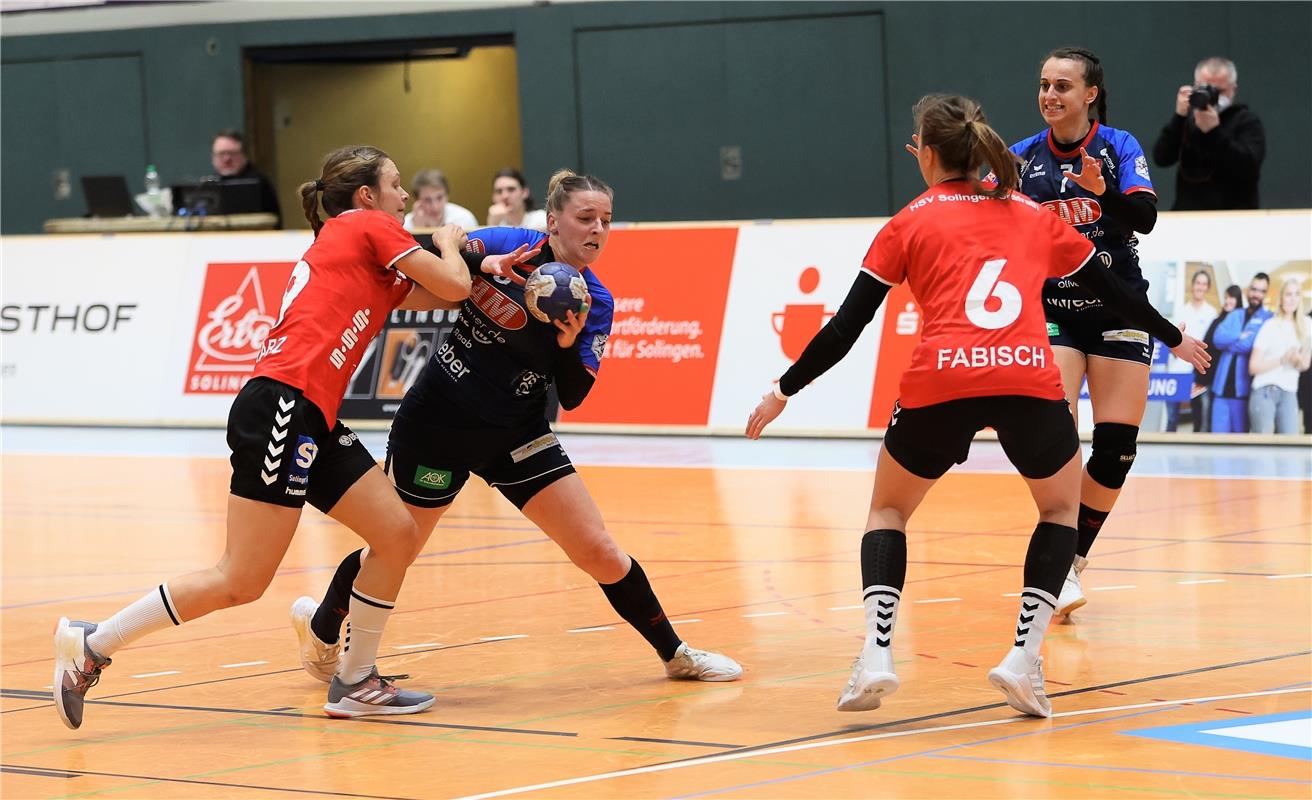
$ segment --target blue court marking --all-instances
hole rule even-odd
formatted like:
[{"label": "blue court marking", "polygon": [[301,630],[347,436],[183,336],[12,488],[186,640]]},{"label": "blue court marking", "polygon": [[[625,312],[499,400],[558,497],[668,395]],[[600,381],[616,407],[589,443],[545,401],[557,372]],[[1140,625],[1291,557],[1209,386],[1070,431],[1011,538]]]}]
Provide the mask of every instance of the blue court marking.
[{"label": "blue court marking", "polygon": [[1291,720],[1303,720],[1312,726],[1312,711],[1305,710],[1240,719],[1214,720],[1146,729],[1118,731],[1125,735],[1184,743],[1312,761],[1312,747],[1233,737],[1209,732],[1221,729],[1244,727]]}]

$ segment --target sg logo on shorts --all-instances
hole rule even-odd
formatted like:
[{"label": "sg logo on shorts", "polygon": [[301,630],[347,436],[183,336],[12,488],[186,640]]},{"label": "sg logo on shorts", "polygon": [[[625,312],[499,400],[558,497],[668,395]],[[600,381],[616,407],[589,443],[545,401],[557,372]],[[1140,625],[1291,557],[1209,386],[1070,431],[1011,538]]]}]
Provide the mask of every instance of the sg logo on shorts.
[{"label": "sg logo on shorts", "polygon": [[289,470],[286,494],[294,496],[305,496],[309,478],[309,473],[313,462],[318,452],[318,446],[310,436],[299,435],[297,440],[292,463]]},{"label": "sg logo on shorts", "polygon": [[413,480],[415,485],[431,489],[445,489],[451,486],[452,472],[444,470],[438,470],[420,465],[416,470]]}]

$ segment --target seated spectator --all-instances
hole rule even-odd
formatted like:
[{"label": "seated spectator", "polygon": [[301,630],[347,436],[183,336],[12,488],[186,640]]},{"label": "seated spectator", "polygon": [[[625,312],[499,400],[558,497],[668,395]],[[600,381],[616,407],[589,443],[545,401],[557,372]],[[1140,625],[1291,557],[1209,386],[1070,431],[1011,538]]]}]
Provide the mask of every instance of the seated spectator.
[{"label": "seated spectator", "polygon": [[1259,207],[1258,186],[1261,166],[1265,155],[1265,135],[1261,120],[1246,105],[1234,102],[1237,86],[1237,69],[1231,60],[1216,57],[1203,60],[1195,69],[1193,85],[1181,86],[1177,92],[1174,113],[1162,130],[1153,148],[1153,158],[1158,166],[1167,167],[1179,163],[1176,175],[1176,193],[1172,210],[1208,210],[1255,209]]},{"label": "seated spectator", "polygon": [[1203,372],[1195,370],[1195,389],[1191,407],[1195,422],[1194,432],[1211,432],[1212,392],[1210,388],[1215,376],[1217,364],[1220,358],[1220,352],[1216,347],[1214,341],[1215,331],[1226,315],[1238,308],[1243,300],[1242,291],[1239,286],[1233,284],[1227,287],[1222,297],[1222,307],[1220,313],[1210,324],[1203,339],[1207,347],[1211,365]]},{"label": "seated spectator", "polygon": [[495,174],[492,189],[492,203],[488,212],[488,226],[504,226],[546,230],[546,210],[533,208],[534,202],[523,176],[516,168],[506,167]]},{"label": "seated spectator", "polygon": [[412,181],[411,194],[413,201],[412,211],[404,218],[404,228],[409,231],[437,229],[446,224],[455,224],[467,231],[480,227],[476,217],[466,208],[449,201],[450,186],[441,169],[431,168],[417,172]]},{"label": "seated spectator", "polygon": [[1252,433],[1296,434],[1300,431],[1296,395],[1299,373],[1307,371],[1312,363],[1312,323],[1300,312],[1303,281],[1293,276],[1283,283],[1275,314],[1262,325],[1253,342],[1249,368],[1253,377],[1249,402],[1249,411]]},{"label": "seated spectator", "polygon": [[257,169],[249,160],[242,134],[238,130],[226,129],[219,132],[213,137],[211,149],[212,164],[217,180],[221,182],[252,179],[260,182],[260,211],[274,214],[278,219],[277,226],[281,227],[281,213],[276,191],[267,177]]},{"label": "seated spectator", "polygon": [[1248,431],[1248,400],[1251,384],[1249,360],[1255,338],[1261,327],[1273,314],[1262,305],[1269,287],[1269,275],[1259,271],[1251,281],[1248,290],[1248,306],[1228,313],[1215,330],[1214,343],[1220,354],[1212,387],[1213,395],[1212,431],[1219,433],[1240,433]]},{"label": "seated spectator", "polygon": [[[1206,301],[1212,282],[1211,276],[1206,270],[1197,270],[1191,279],[1189,301],[1178,310],[1172,322],[1185,325],[1185,331],[1201,339],[1218,315],[1215,306]],[[1168,402],[1166,408],[1166,431],[1173,432],[1177,430],[1180,410],[1180,403]],[[1168,372],[1179,374],[1196,374],[1194,366],[1171,355],[1168,365]],[[1199,431],[1199,416],[1201,412],[1198,396],[1202,393],[1197,387],[1191,392],[1190,404],[1194,422],[1194,429]]]}]

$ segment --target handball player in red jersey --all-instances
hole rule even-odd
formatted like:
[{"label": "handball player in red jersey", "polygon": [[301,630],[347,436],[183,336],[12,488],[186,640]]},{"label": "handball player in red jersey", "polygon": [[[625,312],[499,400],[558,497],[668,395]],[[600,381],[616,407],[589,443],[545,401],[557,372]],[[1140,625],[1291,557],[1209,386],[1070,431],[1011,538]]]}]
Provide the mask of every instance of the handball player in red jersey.
[{"label": "handball player in red jersey", "polygon": [[[407,198],[395,163],[376,147],[342,147],[327,156],[319,179],[300,186],[305,214],[316,240],[295,267],[282,300],[278,321],[269,332],[252,376],[232,403],[227,430],[233,470],[228,501],[226,550],[214,567],[173,578],[98,624],[60,618],[55,635],[54,700],[61,720],[75,730],[82,724],[85,696],[119,649],[151,633],[191,621],[217,610],[251,602],[262,596],[282,560],[307,502],[360,534],[374,554],[352,586],[353,642],[330,686],[325,712],[334,717],[418,713],[433,704],[432,695],[400,689],[374,667],[380,637],[408,567],[425,541],[386,476],[354,434],[336,417],[347,383],[389,313],[396,308],[427,309],[468,297],[472,278],[461,254],[466,238],[458,226],[445,226],[435,236],[441,256],[423,250],[401,226]],[[319,218],[320,198],[328,220]]]},{"label": "handball player in red jersey", "polygon": [[[891,648],[907,563],[906,523],[936,480],[966,458],[974,434],[986,427],[993,427],[1008,458],[1026,480],[1040,515],[1025,558],[1021,607],[1013,645],[989,677],[1014,709],[1036,716],[1052,715],[1044,689],[1040,646],[1075,549],[1080,486],[1079,441],[1047,335],[1042,302],[1044,280],[1069,276],[1110,302],[1106,305],[1170,344],[1175,355],[1199,367],[1208,363],[1204,344],[1175,328],[1093,257],[1095,246],[1056,216],[1017,192],[1017,164],[974,101],[960,96],[930,94],[915,105],[916,146],[909,146],[929,188],[879,230],[850,292],[838,311],[751,414],[745,434],[753,439],[785,409],[786,401],[846,355],[893,285],[907,281],[926,315],[922,337],[903,380],[878,462],[861,559],[867,637],[863,650],[837,703],[840,711],[871,710],[898,688]],[[986,188],[977,177],[985,165],[997,175],[997,184]]]}]

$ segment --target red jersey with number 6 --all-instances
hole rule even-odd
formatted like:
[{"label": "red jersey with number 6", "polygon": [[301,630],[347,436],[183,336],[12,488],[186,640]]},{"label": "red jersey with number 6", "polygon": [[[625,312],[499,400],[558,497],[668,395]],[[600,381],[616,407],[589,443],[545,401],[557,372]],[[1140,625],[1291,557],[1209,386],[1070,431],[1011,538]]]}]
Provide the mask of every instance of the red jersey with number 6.
[{"label": "red jersey with number 6", "polygon": [[906,280],[925,315],[922,338],[901,381],[899,403],[904,407],[915,408],[967,397],[1017,395],[1056,400],[1064,397],[1060,374],[1050,349],[1041,296],[1045,279],[1066,277],[1082,268],[1096,250],[1092,243],[1051,213],[1018,192],[1000,200],[976,193],[965,179],[937,183],[905,207],[879,231],[861,266],[879,281],[894,286]]},{"label": "red jersey with number 6", "polygon": [[305,397],[319,408],[330,430],[336,423],[337,412],[350,379],[362,359],[370,341],[379,333],[389,313],[403,301],[414,284],[395,267],[397,261],[420,247],[395,218],[381,211],[352,209],[326,221],[314,243],[296,265],[283,296],[279,317],[258,357],[253,377],[267,377],[302,390]]}]

